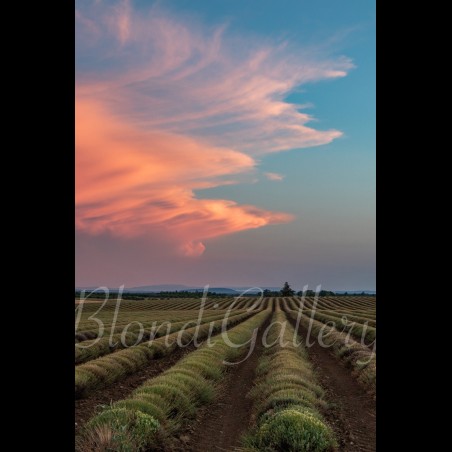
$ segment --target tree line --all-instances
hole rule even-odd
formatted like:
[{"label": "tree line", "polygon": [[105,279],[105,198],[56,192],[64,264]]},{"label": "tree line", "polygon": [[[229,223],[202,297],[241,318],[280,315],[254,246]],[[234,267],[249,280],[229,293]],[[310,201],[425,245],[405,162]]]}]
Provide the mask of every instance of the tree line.
[{"label": "tree line", "polygon": [[[164,291],[152,293],[122,293],[121,299],[126,300],[164,299],[169,298],[199,299],[203,297],[203,291]],[[301,291],[297,291],[293,290],[288,282],[285,282],[283,286],[280,290],[263,289],[263,297],[283,297],[302,296],[313,297],[317,295],[315,291],[311,290]],[[375,296],[375,294],[366,294],[364,291],[360,293],[339,293],[332,291],[322,290],[318,292],[318,296],[322,297],[329,296]],[[208,298],[221,298],[231,296],[233,294],[228,294],[213,292],[209,291],[207,294]],[[103,291],[91,293],[90,298],[105,299],[106,295]],[[109,292],[108,299],[116,299],[119,292]],[[241,295],[249,297],[259,295],[251,292]],[[80,299],[81,291],[75,291],[75,297]],[[85,297],[90,293],[87,290]]]}]

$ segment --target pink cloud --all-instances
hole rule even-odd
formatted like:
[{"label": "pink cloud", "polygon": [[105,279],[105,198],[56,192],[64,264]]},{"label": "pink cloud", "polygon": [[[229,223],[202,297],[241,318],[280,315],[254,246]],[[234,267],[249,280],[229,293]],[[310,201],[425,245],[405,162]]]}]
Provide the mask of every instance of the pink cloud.
[{"label": "pink cloud", "polygon": [[270,224],[290,221],[293,216],[258,209],[252,206],[241,206],[232,201],[217,199],[195,199],[194,190],[222,185],[222,177],[228,183],[227,177],[252,171],[255,166],[254,160],[247,155],[234,150],[212,146],[190,138],[162,132],[141,130],[135,126],[117,118],[96,101],[77,98],[76,105],[76,226],[81,231],[94,234],[107,232],[120,237],[131,237],[156,232],[172,238],[176,247],[184,254],[192,256],[202,254],[206,246],[201,241],[243,230],[260,227]]},{"label": "pink cloud", "polygon": [[[291,221],[292,215],[238,204],[231,200],[195,198],[197,190],[229,184],[245,177],[252,178],[258,164],[257,159],[269,153],[328,143],[342,134],[336,130],[318,130],[306,125],[313,119],[298,106],[284,101],[285,96],[301,84],[328,78],[342,77],[352,65],[348,60],[315,59],[306,51],[294,52],[287,43],[262,46],[251,39],[226,36],[225,26],[211,30],[169,17],[153,7],[148,14],[136,14],[127,1],[112,4],[100,3],[77,14],[77,33],[94,33],[98,38],[99,53],[107,69],[84,70],[78,76],[76,90],[76,228],[90,234],[108,233],[124,238],[151,234],[164,237],[181,253],[190,256],[200,256],[205,249],[204,241],[236,232]],[[266,172],[268,180],[282,180],[282,175]]]},{"label": "pink cloud", "polygon": [[284,176],[280,174],[271,172],[269,172],[264,173],[264,174],[267,179],[271,181],[280,181],[284,179]]},{"label": "pink cloud", "polygon": [[115,16],[116,16],[114,22],[116,22],[118,31],[118,35],[120,43],[124,45],[128,40],[130,36],[131,32],[131,6],[129,0],[124,0],[116,7]]}]

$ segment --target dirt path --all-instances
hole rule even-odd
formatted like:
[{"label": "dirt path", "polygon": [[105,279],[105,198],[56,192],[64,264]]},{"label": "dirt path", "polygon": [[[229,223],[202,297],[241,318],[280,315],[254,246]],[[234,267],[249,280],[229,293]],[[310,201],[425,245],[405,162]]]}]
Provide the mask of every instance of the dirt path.
[{"label": "dirt path", "polygon": [[90,394],[87,398],[75,400],[75,410],[76,434],[86,421],[95,414],[99,405],[107,405],[111,403],[127,397],[130,393],[142,384],[148,379],[156,376],[172,366],[179,360],[188,353],[194,350],[195,347],[192,344],[184,348],[179,348],[168,356],[150,361],[149,366],[106,388],[100,389],[96,392]]},{"label": "dirt path", "polygon": [[336,432],[340,446],[340,451],[355,452],[372,451],[376,451],[376,412],[375,401],[361,387],[351,375],[351,370],[346,368],[341,362],[326,349],[321,347],[317,342],[309,351],[309,355],[314,364],[320,382],[326,391],[326,398],[332,407],[324,415]]},{"label": "dirt path", "polygon": [[[312,335],[309,343],[314,342],[313,346],[307,349],[320,383],[327,393],[325,397],[331,408],[323,413],[327,421],[335,431],[341,452],[372,452],[376,450],[376,403],[365,391],[351,375],[351,370],[345,366],[342,362],[327,349],[320,346]],[[306,331],[301,326],[299,330],[302,337],[306,337]],[[295,327],[295,321],[290,320]]]},{"label": "dirt path", "polygon": [[251,420],[252,400],[246,397],[253,384],[257,362],[263,350],[262,339],[263,332],[269,323],[271,315],[259,330],[255,349],[246,361],[234,366],[230,366],[226,375],[218,389],[218,396],[214,402],[200,410],[196,420],[191,423],[186,432],[179,437],[184,446],[180,449],[173,449],[182,451],[195,452],[231,451],[239,445],[240,437],[247,431]]}]

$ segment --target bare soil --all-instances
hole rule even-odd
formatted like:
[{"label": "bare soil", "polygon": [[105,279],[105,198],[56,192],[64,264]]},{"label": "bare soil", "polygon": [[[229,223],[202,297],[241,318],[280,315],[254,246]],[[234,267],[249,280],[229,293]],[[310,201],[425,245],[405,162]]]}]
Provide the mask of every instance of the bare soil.
[{"label": "bare soil", "polygon": [[262,344],[262,335],[270,320],[271,316],[259,329],[255,348],[249,358],[238,365],[228,366],[227,373],[217,389],[218,396],[213,402],[199,411],[197,417],[179,437],[180,446],[174,447],[172,451],[202,452],[232,451],[239,446],[242,435],[249,429],[252,419],[252,400],[246,396],[253,386],[256,366],[264,348]]},{"label": "bare soil", "polygon": [[[326,393],[325,398],[330,407],[322,414],[335,432],[339,445],[339,450],[346,452],[370,452],[376,450],[376,404],[374,398],[363,389],[351,374],[351,369],[346,367],[343,362],[328,349],[323,347],[315,340],[315,336],[311,336],[308,343],[314,343],[311,348],[307,347],[309,357],[314,365],[318,380]],[[307,331],[300,327],[301,336],[305,338]]]},{"label": "bare soil", "polygon": [[[262,341],[262,334],[269,322],[270,317],[260,329],[256,343],[256,348],[248,359],[240,364],[228,367],[225,378],[219,383],[216,400],[199,410],[197,416],[178,437],[169,451],[206,452],[231,451],[240,446],[241,436],[251,427],[252,417],[252,400],[246,397],[253,385],[255,368],[263,350]],[[376,450],[376,411],[375,400],[358,383],[351,375],[351,371],[328,349],[321,347],[313,338],[309,340],[315,344],[307,349],[319,381],[325,390],[325,397],[330,407],[322,414],[334,430],[339,444],[339,450],[346,452],[372,452]],[[76,431],[95,413],[99,405],[105,405],[126,397],[146,380],[156,376],[173,365],[186,354],[193,351],[194,347],[190,346],[175,351],[169,356],[150,362],[149,366],[112,386],[101,390],[84,399],[75,401],[76,409],[75,415]],[[306,331],[300,329],[300,333],[305,337]]]},{"label": "bare soil", "polygon": [[188,346],[177,349],[168,356],[151,360],[147,367],[108,387],[92,393],[87,398],[75,400],[75,428],[77,433],[87,420],[93,416],[101,405],[108,405],[119,400],[127,397],[138,387],[143,384],[145,380],[156,376],[172,366],[185,355],[194,350],[193,343]]},{"label": "bare soil", "polygon": [[[112,385],[92,393],[86,398],[75,400],[75,430],[77,434],[85,423],[90,418],[95,415],[102,405],[107,405],[127,397],[138,387],[143,384],[145,380],[155,377],[171,367],[178,361],[187,354],[197,349],[192,343],[184,347],[175,349],[170,355],[157,359],[150,360],[149,365],[124,379],[117,382]],[[227,329],[234,327],[230,326]]]}]

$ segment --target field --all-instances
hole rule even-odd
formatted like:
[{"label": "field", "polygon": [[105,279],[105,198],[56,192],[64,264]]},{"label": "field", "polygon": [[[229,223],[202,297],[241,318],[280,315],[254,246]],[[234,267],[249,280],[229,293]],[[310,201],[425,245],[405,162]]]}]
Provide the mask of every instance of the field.
[{"label": "field", "polygon": [[75,358],[76,442],[78,451],[369,451],[375,451],[376,298],[368,296],[338,296],[334,297],[239,298],[187,299],[162,299],[93,301],[76,305]]}]

